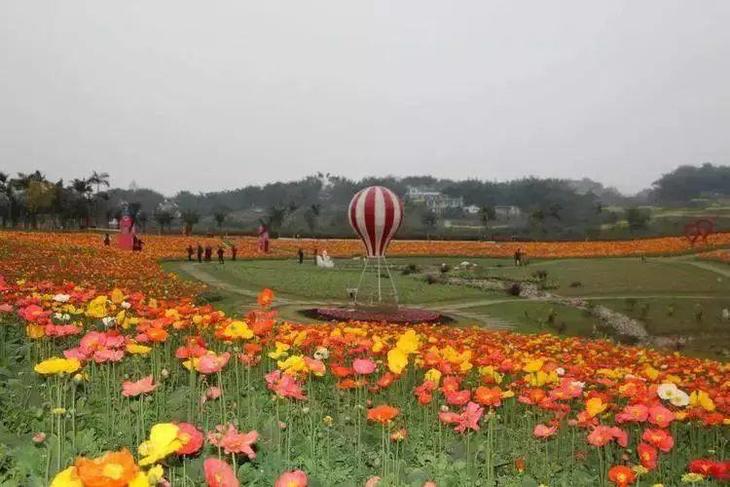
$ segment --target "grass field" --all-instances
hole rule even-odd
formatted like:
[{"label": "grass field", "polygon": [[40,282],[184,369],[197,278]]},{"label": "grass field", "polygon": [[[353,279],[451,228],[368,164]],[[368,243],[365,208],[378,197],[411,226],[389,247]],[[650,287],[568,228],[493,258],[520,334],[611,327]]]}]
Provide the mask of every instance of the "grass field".
[{"label": "grass field", "polygon": [[496,317],[518,325],[519,330],[525,332],[547,332],[558,333],[562,335],[581,336],[591,336],[596,320],[581,310],[571,307],[552,303],[521,300],[522,301],[503,302],[487,306],[479,306],[472,308],[468,308],[468,311]]},{"label": "grass field", "polygon": [[722,318],[722,309],[730,309],[730,296],[723,299],[679,299],[665,298],[643,299],[600,300],[595,302],[624,313],[645,323],[647,330],[654,335],[679,334],[692,334],[730,332],[730,323]]},{"label": "grass field", "polygon": [[[475,275],[522,280],[530,279],[533,273],[539,270],[547,271],[549,285],[554,287],[553,291],[558,294],[568,296],[652,295],[701,295],[724,296],[730,295],[730,280],[714,272],[694,266],[691,260],[665,258],[648,259],[644,262],[637,258],[614,258],[612,259],[573,259],[542,261],[535,261],[524,267],[481,268]],[[578,282],[580,286],[571,286]]]},{"label": "grass field", "polygon": [[[650,335],[658,337],[679,336],[693,337],[685,350],[689,353],[725,358],[730,348],[730,323],[722,318],[722,310],[730,307],[730,282],[725,265],[695,261],[691,258],[651,258],[643,262],[638,258],[571,259],[534,261],[524,267],[515,267],[511,259],[475,258],[408,257],[390,259],[402,304],[439,309],[456,320],[458,324],[481,324],[485,326],[506,327],[525,332],[547,331],[572,336],[590,336],[596,333],[596,319],[584,311],[570,306],[516,298],[498,290],[487,291],[465,286],[427,283],[425,276],[453,276],[476,280],[493,279],[534,282],[533,274],[540,270],[547,272],[548,291],[561,296],[586,298],[642,322]],[[166,262],[165,268],[192,279],[203,279],[212,288],[206,295],[220,308],[231,313],[250,307],[255,292],[269,286],[283,299],[281,310],[283,318],[302,320],[296,310],[322,303],[346,303],[348,289],[357,285],[362,263],[356,260],[337,259],[335,269],[319,269],[310,260],[301,265],[293,260],[265,260],[228,262],[224,265],[180,262]],[[417,272],[404,276],[401,271],[409,266],[416,266]],[[467,269],[458,267],[464,260],[477,266]],[[448,273],[442,274],[440,270],[442,263],[451,267]]]}]

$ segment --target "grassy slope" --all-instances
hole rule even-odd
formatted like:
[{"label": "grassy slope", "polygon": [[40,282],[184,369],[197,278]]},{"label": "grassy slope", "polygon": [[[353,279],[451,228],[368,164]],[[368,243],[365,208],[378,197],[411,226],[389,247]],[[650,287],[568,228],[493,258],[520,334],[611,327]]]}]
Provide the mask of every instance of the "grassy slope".
[{"label": "grassy slope", "polygon": [[[466,309],[470,312],[482,313],[512,322],[518,325],[519,331],[528,332],[548,332],[574,336],[591,336],[595,320],[582,311],[572,307],[542,302],[517,301],[515,302],[507,302],[486,306],[480,306]],[[553,324],[548,324],[548,317],[554,312]]]}]

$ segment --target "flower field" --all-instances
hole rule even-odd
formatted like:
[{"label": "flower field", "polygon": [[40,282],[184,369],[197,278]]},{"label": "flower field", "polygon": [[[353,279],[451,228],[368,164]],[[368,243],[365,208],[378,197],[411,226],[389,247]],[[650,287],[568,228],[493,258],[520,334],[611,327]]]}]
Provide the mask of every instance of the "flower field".
[{"label": "flower field", "polygon": [[[677,254],[697,251],[702,246],[698,244],[693,247],[684,236],[619,241],[534,242],[506,242],[393,240],[388,250],[388,256],[453,256],[476,257],[512,257],[517,249],[521,249],[529,258],[619,257],[628,256]],[[320,251],[325,250],[332,256],[347,257],[362,254],[362,245],[358,239],[328,239],[324,240],[302,239],[282,239],[274,241],[272,251],[275,256],[293,256],[300,246],[310,253],[316,249]],[[730,246],[730,233],[719,233],[709,236],[706,247]],[[252,250],[248,255],[257,256],[255,242],[249,238],[237,238],[236,242],[240,247]]]},{"label": "flower field", "polygon": [[722,262],[726,263],[730,263],[730,250],[724,249],[717,250],[701,254],[699,257],[704,260],[709,260]]},{"label": "flower field", "polygon": [[[263,289],[257,307],[244,316],[228,316],[209,305],[195,305],[196,286],[161,271],[157,259],[181,257],[190,239],[179,237],[147,237],[143,254],[101,247],[97,234],[2,233],[0,241],[0,485],[70,487],[275,485],[292,487],[349,485],[538,486],[721,485],[729,480],[730,365],[601,341],[432,325],[403,326],[384,323],[336,323],[308,325],[279,321],[271,306],[276,296]],[[612,243],[544,243],[520,244],[530,256],[628,255],[687,251],[686,240],[678,238]],[[394,242],[392,253],[478,255],[495,249],[509,256],[516,245],[469,242]],[[355,240],[304,242],[337,256],[358,253]],[[257,257],[254,239],[235,239],[241,257]],[[300,241],[274,241],[274,253],[292,255]],[[714,235],[713,245],[726,244],[730,234]]]}]

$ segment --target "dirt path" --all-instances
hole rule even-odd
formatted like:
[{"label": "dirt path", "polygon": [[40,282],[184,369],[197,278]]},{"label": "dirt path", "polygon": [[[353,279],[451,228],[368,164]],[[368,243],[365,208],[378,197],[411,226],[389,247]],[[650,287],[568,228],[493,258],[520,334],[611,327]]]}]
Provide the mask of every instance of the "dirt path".
[{"label": "dirt path", "polygon": [[730,278],[730,266],[724,266],[727,268],[724,268],[708,262],[696,260],[687,260],[686,263],[715,273],[720,275],[726,278]]}]

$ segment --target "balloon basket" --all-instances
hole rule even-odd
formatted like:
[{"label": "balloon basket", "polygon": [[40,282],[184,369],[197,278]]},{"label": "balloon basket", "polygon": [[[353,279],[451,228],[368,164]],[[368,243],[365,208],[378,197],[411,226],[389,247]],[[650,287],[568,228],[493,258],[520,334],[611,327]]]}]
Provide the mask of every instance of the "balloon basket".
[{"label": "balloon basket", "polygon": [[363,269],[353,295],[353,304],[355,308],[379,311],[393,311],[398,309],[399,303],[398,292],[387,261],[384,256],[368,256],[364,261]]}]

